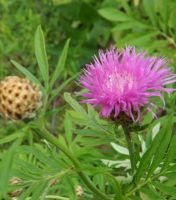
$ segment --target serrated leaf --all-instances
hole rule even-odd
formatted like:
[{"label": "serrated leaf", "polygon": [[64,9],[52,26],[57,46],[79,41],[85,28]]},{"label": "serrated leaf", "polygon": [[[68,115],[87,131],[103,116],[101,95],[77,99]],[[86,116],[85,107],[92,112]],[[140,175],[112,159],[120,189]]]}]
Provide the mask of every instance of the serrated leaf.
[{"label": "serrated leaf", "polygon": [[35,48],[35,53],[37,60],[40,71],[41,74],[44,81],[46,87],[47,86],[48,88],[49,76],[49,71],[47,56],[45,46],[45,42],[43,32],[41,26],[38,26],[38,27],[35,34],[35,40],[34,44]]}]

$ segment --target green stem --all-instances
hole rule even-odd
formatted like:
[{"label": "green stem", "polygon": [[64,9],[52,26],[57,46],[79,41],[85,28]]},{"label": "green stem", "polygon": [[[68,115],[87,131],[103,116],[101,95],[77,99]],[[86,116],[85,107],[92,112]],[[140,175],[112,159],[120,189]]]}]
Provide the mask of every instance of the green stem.
[{"label": "green stem", "polygon": [[57,200],[55,199],[60,200],[71,200],[68,198],[54,195],[48,195],[47,194],[46,199],[54,199]]},{"label": "green stem", "polygon": [[139,184],[130,191],[128,193],[127,192],[125,196],[128,197],[129,197],[139,190],[143,187],[157,178],[163,175],[161,174],[163,173],[160,173],[156,175],[151,178],[150,178]]},{"label": "green stem", "polygon": [[134,155],[135,151],[134,153],[134,147],[133,142],[131,137],[131,133],[127,125],[123,124],[122,123],[122,127],[124,131],[125,137],[127,142],[128,148],[130,159],[132,174],[133,175],[136,168],[135,164]]},{"label": "green stem", "polygon": [[60,149],[72,162],[77,170],[77,172],[80,177],[84,182],[87,186],[97,197],[98,198],[102,200],[111,200],[111,198],[110,198],[103,193],[94,186],[92,182],[87,175],[82,172],[81,169],[81,164],[79,162],[69,150],[69,149],[64,146],[58,139],[58,138],[55,137],[43,127],[42,128],[36,127],[33,129],[43,138],[44,138],[52,144]]}]

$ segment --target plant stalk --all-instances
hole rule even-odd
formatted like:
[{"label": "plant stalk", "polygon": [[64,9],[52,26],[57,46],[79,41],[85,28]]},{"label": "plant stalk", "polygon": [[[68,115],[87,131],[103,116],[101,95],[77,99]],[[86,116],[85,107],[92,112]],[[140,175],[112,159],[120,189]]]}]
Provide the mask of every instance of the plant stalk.
[{"label": "plant stalk", "polygon": [[79,175],[82,180],[90,190],[94,193],[96,197],[102,200],[113,200],[110,198],[95,187],[89,177],[82,171],[81,170],[81,165],[78,160],[74,156],[70,150],[63,145],[58,139],[48,132],[49,131],[45,129],[47,128],[42,127],[42,128],[37,127],[33,127],[34,130],[43,138],[44,138],[56,147],[58,147],[72,162],[77,170],[78,175]]},{"label": "plant stalk", "polygon": [[132,175],[134,174],[136,167],[134,157],[134,152],[135,154],[134,150],[134,147],[133,142],[131,137],[131,133],[127,125],[123,124],[122,123],[122,128],[123,128],[126,140],[128,147],[129,154],[131,166]]}]

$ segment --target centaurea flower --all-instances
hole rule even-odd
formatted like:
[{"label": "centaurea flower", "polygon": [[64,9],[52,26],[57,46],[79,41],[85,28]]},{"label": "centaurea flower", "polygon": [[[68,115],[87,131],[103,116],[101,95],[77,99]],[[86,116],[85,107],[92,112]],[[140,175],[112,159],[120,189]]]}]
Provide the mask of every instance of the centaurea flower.
[{"label": "centaurea flower", "polygon": [[112,48],[104,52],[100,49],[98,58],[95,55],[93,63],[87,64],[82,75],[81,74],[80,82],[85,89],[88,91],[82,94],[86,99],[82,102],[91,104],[95,107],[99,106],[101,110],[101,115],[104,117],[109,117],[113,115],[114,118],[116,118],[122,113],[129,117],[134,121],[139,121],[141,114],[141,108],[146,107],[148,111],[152,111],[151,107],[153,107],[156,105],[150,101],[150,97],[159,97],[162,101],[164,103],[162,92],[170,93],[175,90],[172,88],[165,88],[166,85],[176,82],[176,74],[173,74],[170,69],[167,65],[167,62],[164,58],[150,57],[146,55],[146,52],[141,52],[137,53],[134,47],[125,47],[120,53],[118,49]]}]

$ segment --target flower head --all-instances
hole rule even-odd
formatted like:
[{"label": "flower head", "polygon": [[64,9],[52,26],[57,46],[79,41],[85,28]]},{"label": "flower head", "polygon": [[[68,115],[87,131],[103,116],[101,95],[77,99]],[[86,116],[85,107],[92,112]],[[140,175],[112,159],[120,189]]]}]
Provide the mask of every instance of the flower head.
[{"label": "flower head", "polygon": [[150,97],[159,97],[164,103],[164,99],[161,93],[162,91],[169,93],[173,91],[173,88],[165,88],[164,86],[168,84],[176,82],[176,74],[172,74],[170,70],[166,64],[166,60],[162,58],[150,57],[146,55],[146,52],[137,53],[134,47],[127,47],[121,50],[121,54],[117,49],[111,49],[104,52],[100,50],[98,59],[95,55],[93,63],[87,65],[82,75],[81,74],[80,82],[88,91],[82,94],[87,99],[82,102],[92,104],[94,107],[99,106],[101,110],[101,115],[105,117],[109,117],[110,115],[114,117],[118,117],[120,113],[124,113],[134,121],[139,121],[141,114],[141,108],[146,107],[150,112],[152,106],[156,106],[150,101]]},{"label": "flower head", "polygon": [[42,94],[40,91],[38,86],[28,80],[27,79],[16,76],[8,76],[6,77],[0,81],[0,115],[12,120],[15,120],[34,117],[37,109],[42,105]]}]

